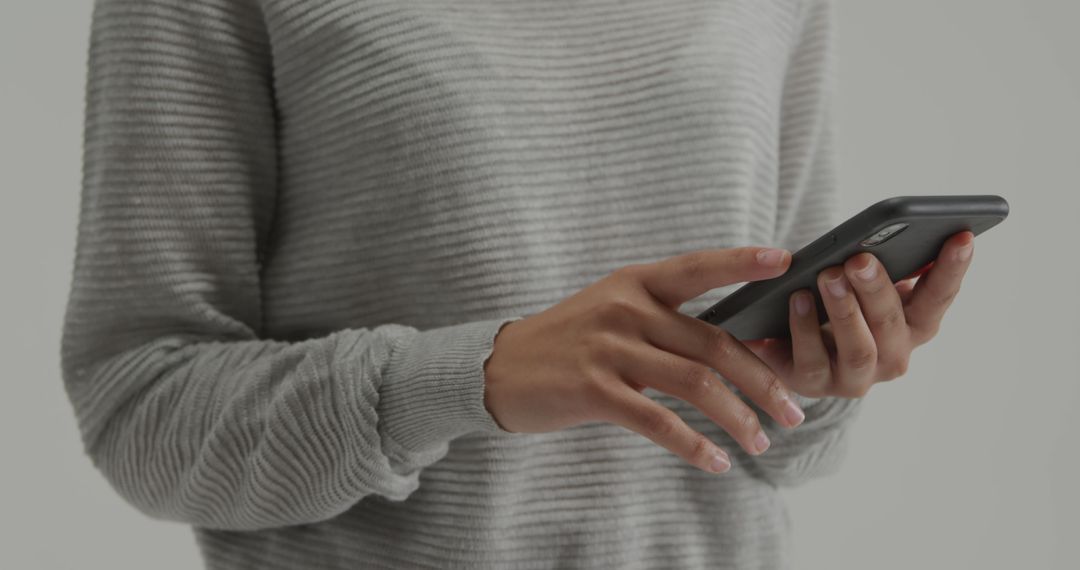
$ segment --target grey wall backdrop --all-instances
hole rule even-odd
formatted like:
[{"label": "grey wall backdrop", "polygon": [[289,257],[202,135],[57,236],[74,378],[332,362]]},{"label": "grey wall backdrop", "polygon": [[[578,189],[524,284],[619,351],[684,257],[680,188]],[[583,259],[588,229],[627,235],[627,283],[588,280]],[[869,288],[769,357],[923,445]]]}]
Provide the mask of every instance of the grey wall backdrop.
[{"label": "grey wall backdrop", "polygon": [[[917,350],[907,377],[874,389],[856,428],[843,472],[788,492],[804,569],[865,568],[1076,568],[1074,539],[1080,535],[1080,432],[1075,423],[1080,400],[1080,272],[1077,249],[1080,213],[1080,72],[1080,3],[1063,0],[839,0],[839,130],[845,214],[890,195],[922,193],[997,193],[1013,204],[1009,221],[977,240],[974,264],[937,340]],[[0,245],[4,269],[0,287],[0,340],[4,377],[0,385],[0,478],[0,568],[124,568],[187,569],[201,567],[197,551],[186,526],[149,520],[119,500],[83,454],[58,372],[59,334],[73,256],[80,175],[83,88],[91,2],[0,2]]]}]

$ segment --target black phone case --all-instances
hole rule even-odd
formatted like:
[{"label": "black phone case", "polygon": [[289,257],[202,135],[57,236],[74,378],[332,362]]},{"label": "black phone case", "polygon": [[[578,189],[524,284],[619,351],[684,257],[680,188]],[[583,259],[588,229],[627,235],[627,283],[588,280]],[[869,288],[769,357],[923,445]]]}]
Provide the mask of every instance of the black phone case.
[{"label": "black phone case", "polygon": [[[721,327],[740,340],[768,338],[785,338],[789,336],[789,296],[798,289],[808,288],[813,292],[820,321],[824,324],[828,319],[816,283],[818,274],[827,267],[843,264],[850,257],[862,251],[870,251],[882,262],[893,282],[898,282],[933,261],[946,240],[957,232],[969,230],[978,235],[1004,220],[1009,212],[1008,202],[999,195],[955,195],[951,196],[903,196],[886,199],[867,208],[793,254],[789,270],[778,278],[747,283],[696,317]],[[879,245],[865,246],[861,242],[884,228],[896,223],[907,223],[907,227]]]}]

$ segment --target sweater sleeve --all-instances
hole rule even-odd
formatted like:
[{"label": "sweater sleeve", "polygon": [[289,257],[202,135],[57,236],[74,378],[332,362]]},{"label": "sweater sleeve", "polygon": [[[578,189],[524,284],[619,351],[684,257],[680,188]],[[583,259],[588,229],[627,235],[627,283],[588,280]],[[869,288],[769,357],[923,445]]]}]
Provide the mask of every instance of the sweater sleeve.
[{"label": "sweater sleeve", "polygon": [[215,529],[246,530],[309,523],[333,517],[371,493],[402,501],[417,488],[419,471],[444,456],[452,439],[473,431],[502,432],[484,405],[484,364],[499,328],[514,318],[472,322],[423,331],[397,324],[339,330],[325,336],[293,342],[265,338],[261,333],[260,271],[275,202],[277,161],[271,51],[260,8],[246,0],[97,0],[94,10],[88,61],[82,188],[74,272],[63,327],[61,357],[64,386],[75,411],[86,453],[120,495],[147,515]]},{"label": "sweater sleeve", "polygon": [[[832,38],[834,22],[830,0],[806,0],[800,20],[801,31],[793,47],[784,85],[781,121],[779,196],[775,243],[782,247],[795,251],[834,227],[839,221],[837,213],[838,192],[833,135],[832,96],[835,80]],[[829,398],[808,398],[795,394],[795,398],[807,414],[803,424],[793,429],[783,428],[765,414],[760,414],[765,430],[773,442],[771,448],[760,456],[750,458],[753,472],[778,485],[792,486],[835,471],[843,458],[846,447],[846,434],[862,403],[861,399]]]}]

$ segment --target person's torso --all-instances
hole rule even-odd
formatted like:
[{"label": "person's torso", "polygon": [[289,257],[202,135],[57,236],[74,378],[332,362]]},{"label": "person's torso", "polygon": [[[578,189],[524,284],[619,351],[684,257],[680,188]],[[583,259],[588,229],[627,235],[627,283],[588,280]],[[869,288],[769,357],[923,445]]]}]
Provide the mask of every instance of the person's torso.
[{"label": "person's torso", "polygon": [[[697,249],[771,243],[775,234],[781,92],[802,2],[798,0],[334,0],[315,2],[264,0],[274,59],[279,128],[280,189],[263,279],[265,335],[290,340],[388,323],[428,328],[468,321],[539,312],[622,265],[655,260]],[[609,424],[588,424],[557,433],[508,436],[470,435],[451,442],[448,456],[424,469],[419,487],[404,503],[372,495],[336,519],[313,525],[252,533],[199,532],[208,561],[244,560],[266,567],[262,555],[322,568],[417,567],[522,568],[581,567],[776,567],[784,555],[787,516],[775,489],[737,467],[723,477],[702,472],[637,434]],[[718,427],[685,402],[650,392],[728,450],[736,447]],[[683,305],[686,313],[697,312],[728,291],[718,290]]]},{"label": "person's torso", "polygon": [[280,189],[264,277],[266,331],[285,338],[323,335],[338,328],[395,322],[423,328],[543,309],[614,269],[630,263],[655,260],[695,249],[769,243],[774,231],[780,96],[800,2],[747,0],[617,1],[336,0],[325,2],[267,1],[267,19],[273,46],[280,146]]}]

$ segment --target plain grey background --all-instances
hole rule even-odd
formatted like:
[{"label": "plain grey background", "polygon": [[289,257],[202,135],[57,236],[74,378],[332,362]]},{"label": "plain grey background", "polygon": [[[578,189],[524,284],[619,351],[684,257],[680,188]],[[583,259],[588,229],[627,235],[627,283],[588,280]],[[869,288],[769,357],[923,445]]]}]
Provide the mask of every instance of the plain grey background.
[{"label": "plain grey background", "polygon": [[[977,240],[974,264],[937,340],[918,349],[906,377],[873,389],[854,431],[846,465],[840,473],[787,492],[803,569],[866,568],[1075,568],[1075,540],[1080,534],[1080,449],[1076,409],[1080,404],[1080,271],[1077,252],[1080,210],[1080,2],[1066,0],[837,0],[839,73],[837,103],[844,216],[880,198],[901,194],[990,193],[1004,195],[1013,206],[1009,220]],[[202,565],[191,534],[185,525],[149,520],[120,500],[83,454],[72,412],[63,392],[58,363],[60,331],[74,251],[80,177],[83,100],[91,0],[64,3],[9,0],[0,3],[0,231],[2,258],[0,347],[5,377],[0,387],[0,474],[0,568],[122,568],[189,569]]]}]

